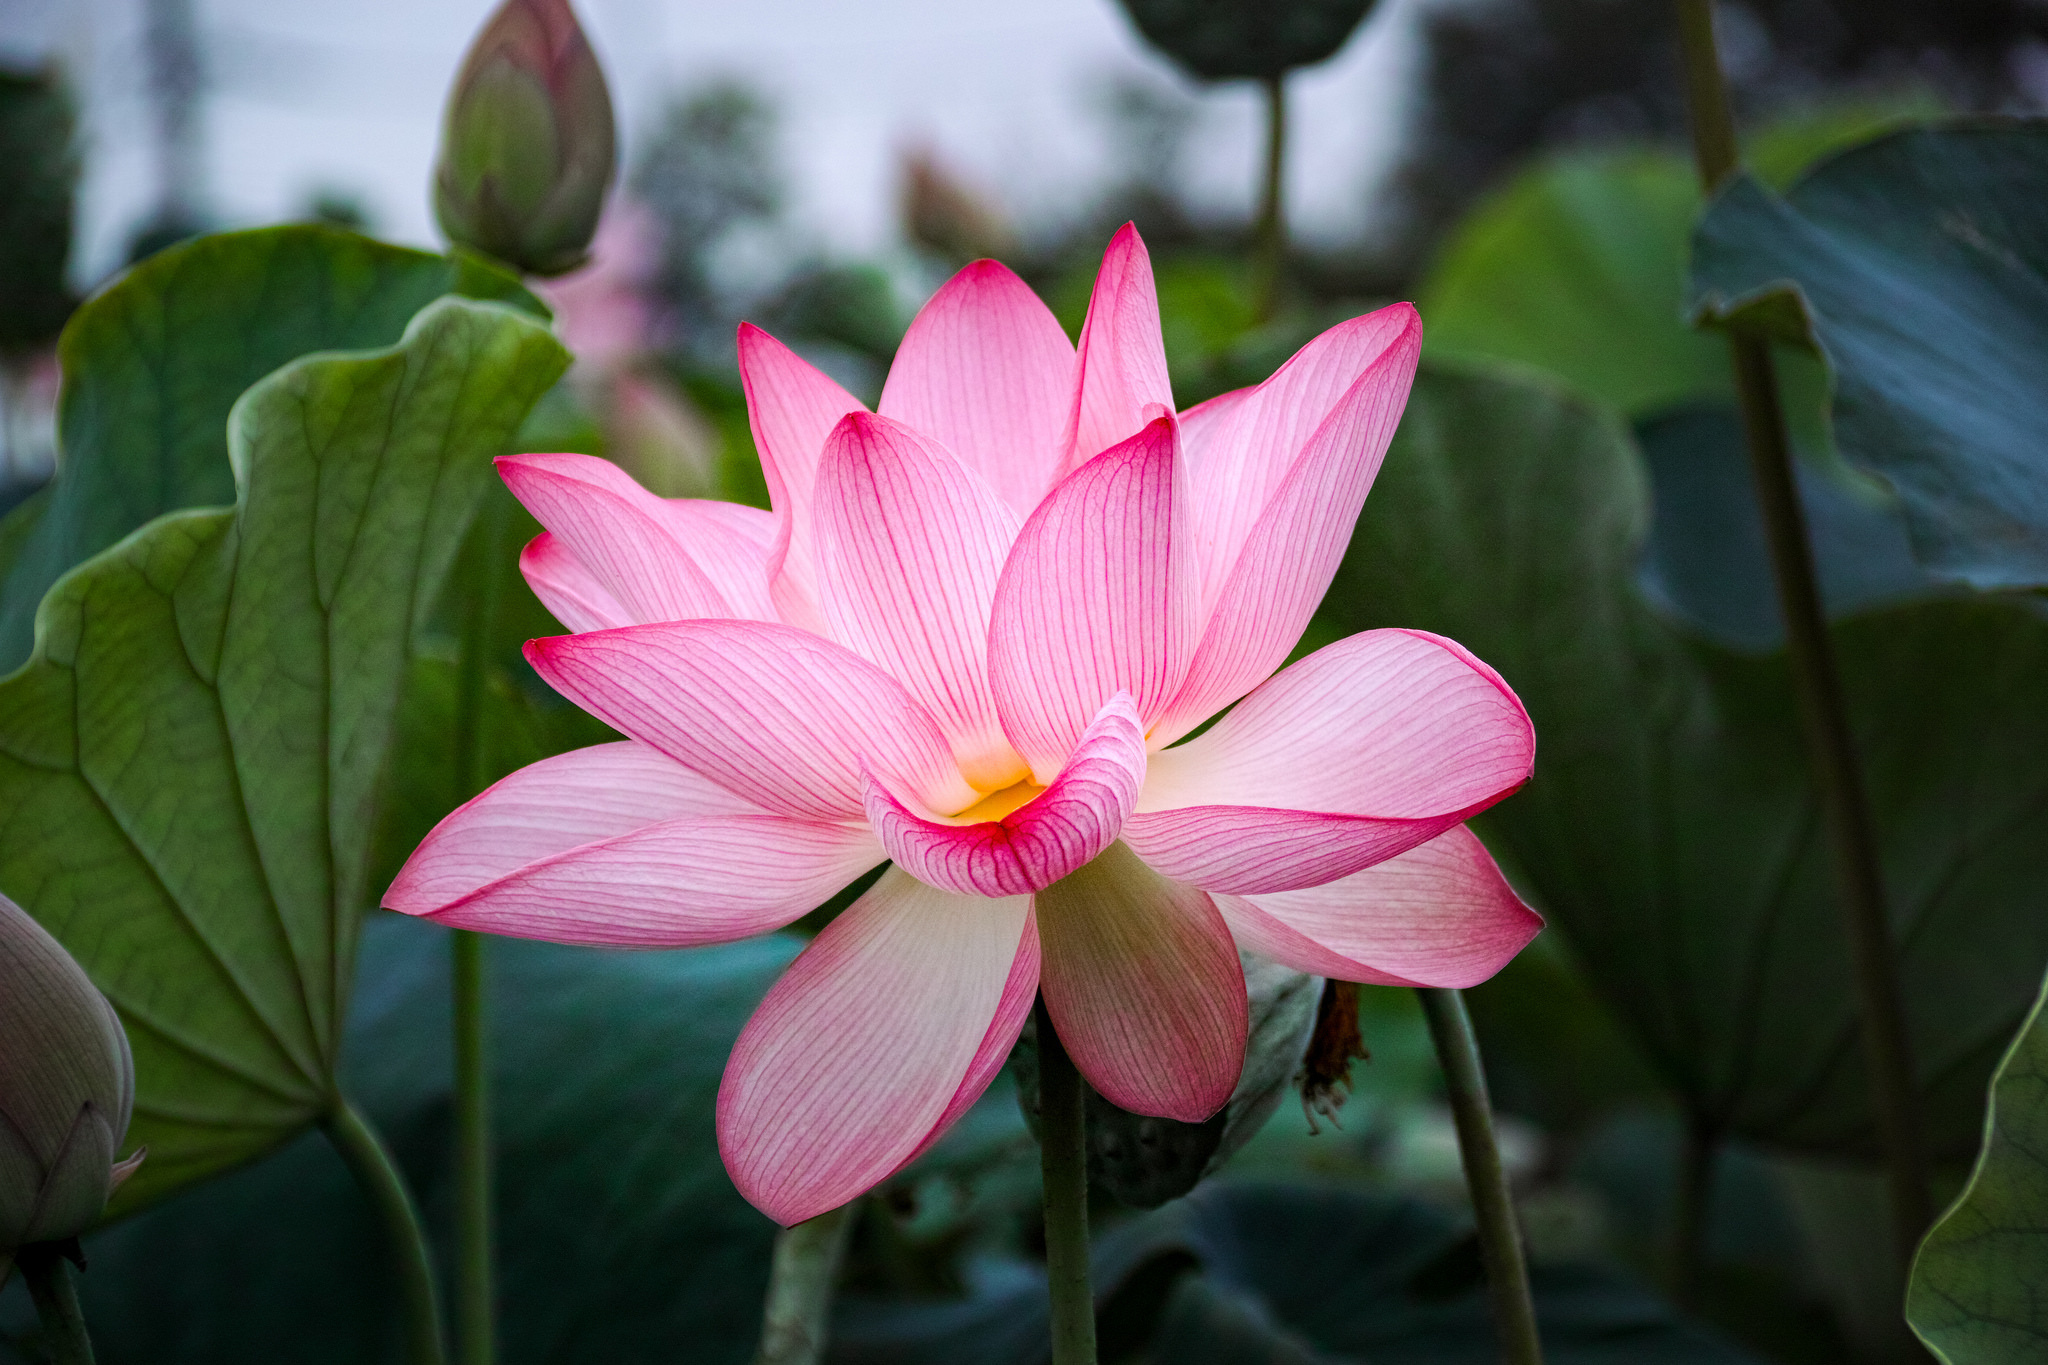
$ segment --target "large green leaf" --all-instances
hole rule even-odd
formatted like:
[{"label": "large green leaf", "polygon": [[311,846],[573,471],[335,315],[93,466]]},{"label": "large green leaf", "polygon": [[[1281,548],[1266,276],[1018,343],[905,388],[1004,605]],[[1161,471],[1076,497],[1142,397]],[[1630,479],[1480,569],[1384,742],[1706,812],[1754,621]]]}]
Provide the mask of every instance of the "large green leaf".
[{"label": "large green leaf", "polygon": [[[774,1227],[733,1189],[718,1156],[712,1110],[727,1054],[744,1021],[799,943],[775,936],[722,948],[658,953],[601,952],[501,939],[490,943],[491,1041],[499,1187],[500,1359],[507,1365],[594,1361],[744,1365],[754,1349]],[[375,1365],[403,1360],[398,1313],[379,1230],[348,1169],[319,1135],[309,1135],[260,1163],[175,1197],[85,1241],[90,1270],[80,1281],[102,1365]],[[454,1198],[447,932],[379,913],[367,927],[343,1065],[345,1083],[391,1142],[438,1246],[451,1246]]]},{"label": "large green leaf", "polygon": [[1904,501],[1919,556],[1935,571],[1984,587],[2048,584],[2048,307],[2048,122],[2003,120],[1897,133],[1826,162],[1780,198],[1746,177],[1729,184],[1702,219],[1695,235],[1691,307],[1700,316],[1812,339],[1834,371],[1836,437],[1844,457],[1888,480]]},{"label": "large green leaf", "polygon": [[[1713,641],[1749,652],[1783,647],[1781,615],[1738,411],[1731,402],[1687,404],[1637,422],[1634,429],[1651,473],[1653,521],[1637,577],[1649,599]],[[1818,583],[1830,617],[1939,594],[1939,588],[1916,563],[1896,501],[1802,460],[1794,469],[1814,550]]]},{"label": "large green leaf", "polygon": [[[1633,573],[1648,515],[1643,470],[1626,430],[1612,418],[1527,375],[1426,366],[1324,612],[1338,628],[1413,625],[1455,636],[1499,669],[1530,707],[1540,742],[1532,784],[1488,815],[1485,825],[1688,1107],[1724,1132],[1800,1150],[1857,1154],[1873,1152],[1848,963],[1783,657],[1745,658],[1683,634],[1642,600]],[[1847,698],[1878,821],[1929,1137],[1944,1154],[1974,1150],[1984,1082],[2048,962],[2048,918],[2039,913],[2039,889],[2048,879],[2048,624],[2022,603],[1965,600],[1871,612],[1835,628]]]},{"label": "large green leaf", "polygon": [[[1702,202],[1693,162],[1673,148],[1572,151],[1534,165],[1479,205],[1451,234],[1418,292],[1431,352],[1515,360],[1545,368],[1633,417],[1647,416],[1684,400],[1733,395],[1726,343],[1688,328],[1683,313],[1688,235]],[[1777,183],[1823,151],[1850,143],[1920,107],[1909,103],[1836,106],[1770,126],[1753,139],[1749,155],[1769,183]],[[1817,376],[1794,372],[1800,418],[1821,401]],[[1806,434],[1814,445],[1823,439],[1816,425]]]},{"label": "large green leaf", "polygon": [[359,916],[376,889],[366,885],[377,786],[386,764],[412,642],[481,493],[489,462],[567,361],[541,324],[500,305],[446,299],[422,311],[398,346],[381,352],[306,357],[258,384],[235,407],[228,427],[239,496],[235,508],[170,514],[64,577],[43,602],[31,661],[0,684],[0,886],[62,940],[119,1009],[135,1049],[139,1089],[131,1140],[151,1146],[151,1158],[120,1195],[126,1208],[279,1143],[329,1105]]},{"label": "large green leaf", "polygon": [[545,311],[510,275],[472,258],[453,259],[395,247],[328,226],[295,225],[204,237],[157,254],[128,273],[74,316],[59,346],[65,378],[59,410],[60,475],[45,495],[13,511],[0,535],[0,671],[14,668],[28,655],[38,602],[62,573],[163,512],[232,502],[236,490],[227,459],[227,417],[231,406],[250,385],[287,362],[315,351],[362,349],[393,344],[419,309],[443,294],[503,300],[543,315]]},{"label": "large green leaf", "polygon": [[1911,1325],[1946,1365],[2021,1365],[2048,1357],[2048,984],[1999,1067],[1993,1082],[1983,1148],[1965,1192],[1928,1234],[1914,1261],[1906,1308]]}]

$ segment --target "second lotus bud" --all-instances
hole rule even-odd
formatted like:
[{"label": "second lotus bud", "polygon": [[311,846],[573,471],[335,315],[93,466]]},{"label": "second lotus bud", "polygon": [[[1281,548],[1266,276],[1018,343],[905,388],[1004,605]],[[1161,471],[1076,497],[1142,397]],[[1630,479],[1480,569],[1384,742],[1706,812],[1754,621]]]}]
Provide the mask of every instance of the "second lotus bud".
[{"label": "second lotus bud", "polygon": [[617,164],[613,112],[602,70],[567,0],[505,0],[480,31],[450,92],[435,179],[435,207],[441,226],[452,242],[475,249],[531,274],[555,275],[578,267],[585,260]]},{"label": "second lotus bud", "polygon": [[99,1218],[113,1190],[141,1159],[115,1161],[130,1122],[135,1086],[129,1043],[113,1009],[60,944],[14,902],[0,895],[0,1266],[6,1266],[21,1247],[73,1238]]}]

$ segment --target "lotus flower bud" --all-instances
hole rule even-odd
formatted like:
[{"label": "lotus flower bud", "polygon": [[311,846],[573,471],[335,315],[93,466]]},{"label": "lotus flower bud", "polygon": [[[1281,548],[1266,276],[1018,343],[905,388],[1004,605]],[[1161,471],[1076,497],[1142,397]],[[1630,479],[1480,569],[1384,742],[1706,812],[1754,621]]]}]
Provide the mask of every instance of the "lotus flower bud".
[{"label": "lotus flower bud", "polygon": [[603,74],[567,0],[505,0],[478,35],[455,82],[446,111],[435,185],[436,214],[448,238],[530,273],[556,276],[584,262],[616,167],[614,115]]},{"label": "lotus flower bud", "polygon": [[58,942],[13,902],[0,895],[0,1270],[22,1246],[74,1238],[100,1216],[114,1188],[140,1162],[140,1154],[117,1164],[115,1157],[126,1135],[134,1097],[134,1072],[128,1041],[112,1007]]},{"label": "lotus flower bud", "polygon": [[[1200,1180],[1214,1173],[1270,1119],[1300,1069],[1317,1021],[1324,982],[1320,979],[1240,951],[1249,999],[1249,1025],[1244,1066],[1238,1085],[1223,1109],[1201,1124],[1133,1114],[1088,1088],[1085,1093],[1088,1167],[1091,1181],[1130,1207],[1151,1208],[1191,1191]],[[1037,1132],[1039,1104],[1035,1026],[1029,1022],[1011,1061],[1028,1124]]]}]

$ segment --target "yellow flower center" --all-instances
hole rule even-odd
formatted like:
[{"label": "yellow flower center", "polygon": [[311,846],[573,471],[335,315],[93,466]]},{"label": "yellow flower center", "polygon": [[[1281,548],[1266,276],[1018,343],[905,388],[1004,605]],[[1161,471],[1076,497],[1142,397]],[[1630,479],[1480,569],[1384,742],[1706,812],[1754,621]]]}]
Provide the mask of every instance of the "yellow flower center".
[{"label": "yellow flower center", "polygon": [[996,821],[1027,804],[1046,789],[1027,778],[1012,785],[989,794],[975,804],[949,818],[949,822],[963,825]]}]

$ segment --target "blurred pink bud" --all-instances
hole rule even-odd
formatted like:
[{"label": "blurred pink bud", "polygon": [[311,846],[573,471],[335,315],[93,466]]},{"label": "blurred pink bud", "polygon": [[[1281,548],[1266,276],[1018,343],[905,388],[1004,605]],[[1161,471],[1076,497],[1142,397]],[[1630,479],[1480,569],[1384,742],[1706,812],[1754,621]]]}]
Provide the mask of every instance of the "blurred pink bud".
[{"label": "blurred pink bud", "polygon": [[451,242],[476,249],[529,273],[554,276],[576,268],[584,261],[617,163],[613,114],[602,70],[567,0],[505,0],[479,33],[454,84],[446,112],[435,186],[436,212]]},{"label": "blurred pink bud", "polygon": [[556,334],[581,365],[598,374],[609,374],[647,353],[652,341],[653,311],[645,291],[659,263],[659,228],[649,209],[622,196],[615,199],[599,224],[585,266],[557,280],[538,282],[535,290],[555,312]]},{"label": "blurred pink bud", "polygon": [[118,1165],[115,1158],[126,1136],[134,1097],[133,1065],[127,1038],[111,1006],[57,941],[13,902],[0,895],[0,1266],[22,1246],[74,1237],[97,1220],[113,1190],[140,1160],[140,1152]]}]

